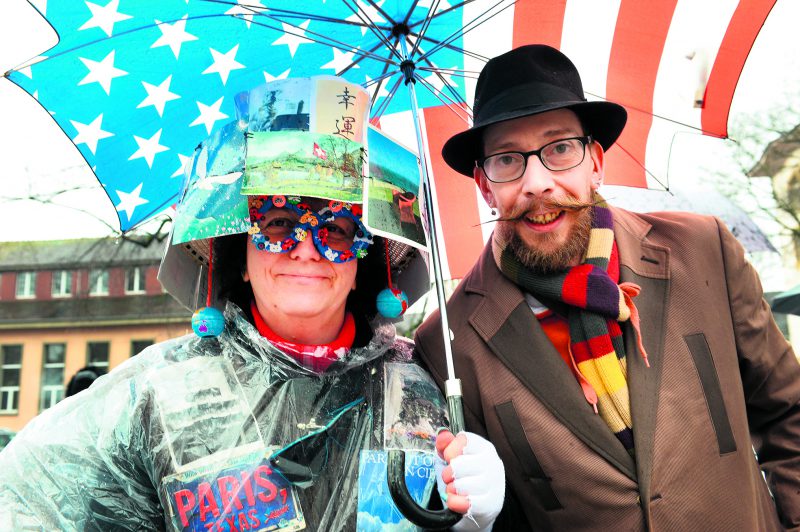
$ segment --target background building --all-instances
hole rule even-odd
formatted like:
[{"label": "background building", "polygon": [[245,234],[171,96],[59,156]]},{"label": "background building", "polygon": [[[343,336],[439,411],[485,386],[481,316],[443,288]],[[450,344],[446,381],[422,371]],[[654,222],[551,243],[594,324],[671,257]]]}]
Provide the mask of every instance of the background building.
[{"label": "background building", "polygon": [[156,277],[164,245],[163,238],[140,244],[129,240],[106,238],[73,240],[0,243],[0,429],[18,430],[37,414],[63,399],[65,383],[80,369],[88,365],[110,370],[151,344],[191,332],[190,322],[191,314],[163,291]]}]

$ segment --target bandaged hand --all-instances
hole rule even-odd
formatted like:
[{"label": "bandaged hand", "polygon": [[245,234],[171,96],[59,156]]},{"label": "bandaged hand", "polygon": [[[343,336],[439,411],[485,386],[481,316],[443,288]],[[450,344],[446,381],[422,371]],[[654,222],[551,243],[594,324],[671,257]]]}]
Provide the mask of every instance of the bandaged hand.
[{"label": "bandaged hand", "polygon": [[495,520],[502,509],[505,491],[505,480],[504,467],[492,443],[474,433],[462,432],[455,436],[450,432],[445,430],[437,434],[436,445],[438,455],[435,466],[439,491],[450,510],[466,515],[451,529],[459,531],[470,530],[491,530]]}]

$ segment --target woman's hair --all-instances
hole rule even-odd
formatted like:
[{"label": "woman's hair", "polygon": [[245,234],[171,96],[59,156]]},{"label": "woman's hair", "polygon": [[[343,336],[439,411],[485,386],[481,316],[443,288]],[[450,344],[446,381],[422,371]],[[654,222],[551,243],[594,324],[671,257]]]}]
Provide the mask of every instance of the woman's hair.
[{"label": "woman's hair", "polygon": [[87,366],[82,368],[71,377],[66,386],[65,397],[68,397],[74,395],[83,390],[89,388],[96,379],[106,373],[104,369],[92,366]]},{"label": "woman's hair", "polygon": [[[246,271],[247,233],[214,238],[213,260],[214,281],[219,299],[231,301],[243,310],[248,319],[252,320],[250,309],[253,293],[249,282],[244,281],[243,276]],[[385,244],[384,238],[373,236],[373,243],[368,249],[367,256],[357,260],[356,289],[350,292],[347,299],[346,308],[357,318],[372,319],[377,312],[376,301],[378,293],[388,286]]]}]

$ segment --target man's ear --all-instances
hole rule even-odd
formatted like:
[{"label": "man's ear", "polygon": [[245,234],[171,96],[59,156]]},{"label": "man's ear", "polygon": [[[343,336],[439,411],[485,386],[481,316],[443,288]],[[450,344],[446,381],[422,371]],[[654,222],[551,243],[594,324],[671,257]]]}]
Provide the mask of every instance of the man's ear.
[{"label": "man's ear", "polygon": [[489,207],[494,208],[496,207],[494,197],[488,183],[489,183],[482,169],[476,165],[473,169],[473,177],[485,201]]},{"label": "man's ear", "polygon": [[596,191],[603,184],[604,178],[604,151],[601,145],[598,142],[594,141],[587,146],[593,165],[591,177],[591,185],[592,191]]}]

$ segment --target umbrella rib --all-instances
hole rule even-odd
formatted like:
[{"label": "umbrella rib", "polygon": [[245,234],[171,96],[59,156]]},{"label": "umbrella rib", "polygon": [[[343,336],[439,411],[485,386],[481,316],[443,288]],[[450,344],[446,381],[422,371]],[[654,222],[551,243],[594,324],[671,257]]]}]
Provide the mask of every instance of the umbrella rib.
[{"label": "umbrella rib", "polygon": [[[444,87],[450,92],[451,96],[454,96],[455,103],[463,105],[469,108],[468,104],[461,96],[458,92],[453,89],[451,85],[447,82],[439,71],[435,70],[433,72],[442,82]],[[421,59],[426,62],[431,68],[436,68],[434,64],[427,58]],[[418,76],[415,76],[416,79],[422,80],[422,78]]]},{"label": "umbrella rib", "polygon": [[[700,132],[710,137],[723,138],[723,139],[728,137],[722,136],[714,135],[704,131],[701,127],[699,127],[684,123],[674,119],[635,107],[628,104],[623,105],[628,109],[646,114],[672,123],[678,125]],[[608,99],[593,93],[584,90],[585,94],[586,94],[607,102]]]},{"label": "umbrella rib", "polygon": [[356,3],[355,8],[349,0],[342,0],[342,3],[353,11],[354,15],[358,17],[379,40],[386,47],[387,51],[391,52],[398,60],[402,61],[402,58],[398,52],[392,47],[390,42],[374,23],[367,15],[365,11]]},{"label": "umbrella rib", "polygon": [[383,10],[381,6],[377,4],[374,0],[366,0],[370,5],[393,26],[395,26],[396,22],[387,12]]},{"label": "umbrella rib", "polygon": [[430,24],[433,19],[435,15],[435,11],[439,4],[441,0],[436,0],[432,2],[427,15],[423,21],[423,24],[421,28],[409,54],[408,59],[413,58],[417,52],[419,44],[420,39],[425,33],[430,26]]},{"label": "umbrella rib", "polygon": [[403,20],[402,24],[408,26],[408,22],[413,12],[416,8],[419,1],[420,0],[413,0],[413,1],[408,10]]},{"label": "umbrella rib", "polygon": [[370,120],[379,120],[382,115],[388,107],[389,103],[394,96],[403,78],[399,76],[393,86],[388,95],[381,104],[377,112],[373,116]]},{"label": "umbrella rib", "polygon": [[466,50],[462,47],[455,46],[449,43],[445,44],[441,41],[436,39],[431,38],[427,36],[424,36],[420,38],[435,45],[439,45],[452,51],[460,53],[464,55],[483,62],[488,62],[489,58],[481,55],[477,53]]},{"label": "umbrella rib", "polygon": [[423,66],[418,66],[417,70],[432,72],[449,73],[447,74],[464,78],[477,79],[480,72],[474,71],[470,71],[461,69],[453,68],[446,68],[434,66],[433,67]]},{"label": "umbrella rib", "polygon": [[459,102],[455,101],[442,91],[438,90],[426,80],[420,77],[415,75],[415,79],[417,80],[429,90],[434,97],[435,97],[445,105],[452,108],[458,107],[467,110],[468,114],[466,118],[460,115],[453,108],[453,112],[459,116],[464,122],[468,122],[468,117],[471,116],[471,110],[465,102]]},{"label": "umbrella rib", "polygon": [[[436,18],[458,9],[467,4],[473,3],[476,0],[465,0],[459,3],[449,6],[451,7],[446,8],[439,12],[434,14],[432,18]],[[409,26],[414,27],[424,22],[424,21],[419,21]]]},{"label": "umbrella rib", "polygon": [[[309,30],[303,30],[304,33],[310,33],[312,36],[319,37],[319,39],[310,38],[305,35],[300,35],[282,29],[278,29],[262,22],[253,20],[253,23],[271,29],[291,35],[304,38],[312,42],[330,46],[345,51],[351,52],[360,56],[365,56],[380,62],[389,63],[397,65],[398,64],[387,58],[382,57],[378,55],[367,52],[359,48],[355,48],[350,45],[343,43],[331,38]],[[286,23],[294,28],[301,29],[290,23]]]},{"label": "umbrella rib", "polygon": [[[370,85],[377,85],[372,95],[371,99],[370,108],[375,105],[382,85],[384,80],[394,74],[394,72],[388,74],[389,66],[388,62],[384,67],[383,71],[380,76],[368,84],[366,83],[363,85],[366,87]],[[396,41],[400,39],[398,38]]]},{"label": "umbrella rib", "polygon": [[615,144],[626,154],[639,166],[659,184],[667,190],[669,190],[669,186],[663,182],[650,171],[640,162],[619,142]]},{"label": "umbrella rib", "polygon": [[[260,9],[256,6],[235,3],[228,0],[202,0],[203,2],[221,4],[248,8],[254,15],[267,17],[282,21],[280,17],[309,19],[317,21],[333,23],[344,25],[352,25],[362,27],[366,26],[360,23],[322,15],[299,11],[267,7]],[[236,18],[241,18],[236,15],[227,15]],[[267,10],[274,15],[266,15]]]},{"label": "umbrella rib", "polygon": [[508,4],[490,15],[490,12],[505,2],[507,0],[499,0],[499,1],[459,29],[450,36],[444,39],[438,44],[421,56],[420,59],[437,52],[438,50],[480,26],[514,5],[517,0],[513,0]]},{"label": "umbrella rib", "polygon": [[[337,75],[341,76],[342,75],[355,66],[368,56],[363,54],[353,61],[350,64],[337,74]],[[371,57],[374,51],[384,45],[379,42],[371,49],[367,52]],[[388,69],[389,65],[393,64],[388,59],[385,61],[385,67],[384,72]]]}]

